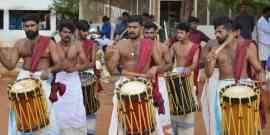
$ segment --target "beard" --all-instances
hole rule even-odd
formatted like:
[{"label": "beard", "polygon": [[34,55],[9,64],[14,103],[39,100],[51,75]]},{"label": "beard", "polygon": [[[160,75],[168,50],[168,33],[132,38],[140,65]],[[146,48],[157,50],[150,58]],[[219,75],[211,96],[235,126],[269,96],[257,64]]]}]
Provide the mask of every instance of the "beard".
[{"label": "beard", "polygon": [[131,39],[137,39],[138,37],[139,36],[135,34],[137,33],[130,32],[129,34],[128,32],[128,37]]},{"label": "beard", "polygon": [[218,43],[221,44],[225,42],[227,40],[228,36],[227,34],[224,38],[217,38]]},{"label": "beard", "polygon": [[27,38],[31,40],[35,39],[38,35],[39,33],[39,31],[26,31],[25,33]]},{"label": "beard", "polygon": [[65,37],[61,40],[66,43],[72,42],[71,41],[71,37],[69,36]]}]

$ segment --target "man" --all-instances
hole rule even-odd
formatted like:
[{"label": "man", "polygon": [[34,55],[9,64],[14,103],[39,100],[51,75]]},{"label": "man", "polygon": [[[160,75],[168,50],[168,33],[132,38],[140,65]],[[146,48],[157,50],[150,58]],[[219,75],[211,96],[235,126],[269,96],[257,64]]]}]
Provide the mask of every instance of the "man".
[{"label": "man", "polygon": [[189,18],[188,22],[189,22],[191,26],[191,30],[189,34],[189,39],[196,44],[200,45],[202,43],[200,42],[204,42],[207,43],[209,39],[209,37],[199,30],[197,28],[199,23],[199,19],[195,17],[194,18],[193,16]]},{"label": "man", "polygon": [[[156,117],[158,117],[158,121],[157,124],[159,127],[158,129],[168,128],[167,129],[166,131],[160,131],[160,135],[164,135],[169,132],[172,132],[171,127],[170,110],[169,105],[168,94],[165,79],[164,81],[164,77],[160,77],[167,71],[171,69],[164,69],[163,71],[159,73],[158,81],[159,89],[161,93],[161,95],[164,101],[165,110],[165,114],[160,114]],[[158,28],[156,24],[152,22],[149,21],[144,23],[144,31],[143,29],[144,37],[145,39],[149,39],[153,41],[155,46],[156,46],[160,53],[161,59],[163,63],[170,63],[170,58],[168,46],[166,46],[158,41],[157,35],[158,33]]]},{"label": "man", "polygon": [[[239,38],[240,36],[240,30],[239,26],[234,24],[228,17],[221,16],[214,20],[215,32],[216,37],[218,42],[218,44],[222,44],[227,43],[225,47],[219,52],[216,50],[220,47],[217,45],[212,47],[209,52],[207,57],[206,66],[205,72],[207,77],[210,78],[213,72],[215,67],[217,66],[219,73],[219,81],[217,85],[213,89],[209,89],[209,91],[213,92],[212,97],[214,100],[209,106],[210,111],[215,113],[213,115],[208,117],[214,118],[209,121],[215,127],[209,127],[211,128],[210,132],[214,134],[221,134],[221,113],[220,106],[219,91],[224,87],[228,85],[233,84],[236,82],[244,83],[251,82],[248,75],[248,64],[250,64],[254,69],[256,73],[256,79],[260,81],[265,81],[265,76],[264,71],[257,57],[257,52],[256,45],[252,42],[248,40],[244,40],[243,38]],[[262,87],[265,89],[265,86]]]},{"label": "man", "polygon": [[240,5],[240,13],[239,15],[235,17],[235,22],[240,24],[241,27],[240,32],[241,36],[246,39],[252,39],[252,33],[254,29],[255,23],[255,17],[251,15],[249,15],[248,10],[248,5],[244,3]]},{"label": "man", "polygon": [[[140,34],[142,31],[142,18],[139,16],[131,16],[128,21],[128,33],[129,39],[125,39],[121,40],[114,45],[108,46],[107,51],[106,57],[108,61],[107,62],[107,66],[110,72],[114,71],[116,67],[119,67],[121,75],[122,75],[117,83],[120,83],[128,78],[140,77],[145,78],[154,78],[159,70],[160,71],[167,66],[170,66],[170,64],[162,64],[161,58],[160,58],[158,49],[154,45],[152,41],[148,39],[140,39]],[[119,123],[116,110],[117,106],[117,99],[114,95],[113,101],[114,105],[109,132],[110,135],[123,134],[123,129]],[[160,94],[157,90],[153,90],[154,94],[154,99],[159,106],[159,111],[164,112],[162,105],[162,99],[160,99]],[[151,66],[152,62],[153,63],[160,66]]]},{"label": "man", "polygon": [[19,39],[12,48],[0,48],[0,60],[3,66],[10,70],[14,69],[19,59],[22,58],[23,60],[23,66],[20,72],[17,77],[17,80],[32,77],[36,77],[42,79],[42,87],[45,93],[46,101],[49,105],[48,107],[50,111],[50,124],[46,127],[36,132],[24,133],[19,132],[16,127],[15,110],[12,109],[9,114],[9,120],[8,135],[29,135],[27,134],[35,135],[59,135],[59,130],[56,125],[55,120],[54,111],[49,101],[50,89],[51,88],[50,83],[48,79],[52,73],[57,71],[61,68],[61,63],[63,60],[63,54],[59,47],[48,37],[46,37],[39,35],[39,30],[38,26],[39,22],[38,18],[32,15],[28,15],[23,17],[23,27],[27,38]]},{"label": "man", "polygon": [[263,14],[260,18],[257,23],[257,39],[259,51],[259,57],[260,61],[264,64],[262,65],[265,66],[265,61],[266,63],[267,59],[270,55],[270,7],[268,6],[263,9]]},{"label": "man", "polygon": [[107,39],[111,39],[111,35],[112,27],[110,20],[110,18],[106,16],[103,16],[102,21],[103,23],[101,27],[101,32],[103,38],[104,35]]},{"label": "man", "polygon": [[73,41],[72,38],[75,28],[72,21],[65,21],[60,24],[59,29],[59,34],[62,40],[56,44],[61,47],[61,49],[64,53],[65,58],[63,62],[63,70],[57,73],[55,77],[55,82],[61,83],[66,86],[66,92],[54,103],[54,107],[56,116],[56,121],[60,129],[60,135],[72,135],[70,134],[79,135],[86,135],[86,115],[84,106],[83,102],[83,98],[81,84],[79,76],[79,72],[85,69],[89,63],[83,49],[82,45],[80,41]]},{"label": "man", "polygon": [[[195,74],[198,70],[199,51],[199,45],[194,43],[189,39],[190,25],[187,23],[179,23],[176,28],[177,36],[176,34],[177,42],[174,43],[170,49],[171,58],[175,58],[176,66],[176,67],[173,71],[178,73],[190,71],[194,71]],[[194,121],[194,113],[188,113],[190,114],[180,115],[173,115],[171,116],[172,120],[172,126],[173,124],[175,134],[192,135],[194,134]],[[193,98],[197,99],[196,98],[195,94],[195,90],[192,90]],[[198,79],[193,79],[196,80]]]},{"label": "man", "polygon": [[[129,13],[128,12],[124,12],[123,11],[122,16],[123,17],[119,18],[119,22],[116,24],[115,33],[115,38],[118,39],[119,39],[120,35],[124,32],[125,32],[126,29],[128,24],[127,21],[129,17]],[[127,35],[124,36],[127,37]]]},{"label": "man", "polygon": [[[90,63],[87,67],[87,69],[83,72],[88,72],[92,74],[95,74],[97,78],[96,82],[100,85],[96,85],[96,91],[100,91],[101,87],[101,86],[98,79],[100,78],[100,71],[96,69],[96,42],[87,38],[88,34],[89,26],[86,20],[79,20],[77,24],[77,27],[79,31],[79,39],[82,43],[83,47],[89,63]],[[96,131],[96,113],[91,113],[93,114],[89,114],[86,116],[87,120],[87,135],[94,135]],[[92,78],[88,78],[86,79],[90,79]],[[92,79],[94,79],[93,77]],[[94,94],[93,96],[95,96]]]}]

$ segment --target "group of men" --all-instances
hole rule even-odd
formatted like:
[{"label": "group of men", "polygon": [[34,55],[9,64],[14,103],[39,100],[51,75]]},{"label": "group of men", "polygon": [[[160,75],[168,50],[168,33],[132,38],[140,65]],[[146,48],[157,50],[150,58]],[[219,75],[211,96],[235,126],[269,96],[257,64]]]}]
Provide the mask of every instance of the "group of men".
[{"label": "group of men", "polygon": [[[217,17],[214,21],[216,40],[211,40],[196,29],[196,23],[199,21],[191,17],[190,23],[182,22],[177,25],[176,30],[176,34],[173,40],[162,43],[158,40],[158,27],[155,23],[150,21],[144,22],[141,16],[134,15],[127,18],[127,38],[117,40],[108,45],[105,54],[105,62],[107,68],[112,75],[116,70],[120,73],[120,78],[115,84],[115,88],[122,82],[131,78],[143,78],[148,80],[159,87],[159,90],[153,90],[153,97],[157,102],[156,116],[157,126],[151,134],[165,134],[190,135],[194,134],[195,120],[194,113],[190,113],[182,115],[172,115],[169,108],[167,88],[164,79],[164,74],[172,72],[180,73],[189,71],[194,72],[194,82],[198,87],[200,78],[199,71],[200,67],[204,67],[205,72],[200,72],[200,74],[205,74],[206,78],[211,79],[214,73],[219,73],[215,87],[207,89],[204,89],[204,93],[210,93],[211,96],[201,105],[208,134],[218,135],[221,134],[221,121],[220,100],[218,95],[221,88],[236,82],[256,80],[260,82],[265,82],[265,71],[258,58],[258,51],[256,43],[241,36],[241,26],[225,16]],[[95,114],[86,115],[79,73],[86,70],[95,68],[96,43],[94,41],[87,39],[89,27],[88,23],[82,20],[75,23],[72,21],[63,21],[59,27],[59,34],[61,38],[60,42],[55,42],[52,38],[39,35],[38,30],[38,19],[34,16],[24,16],[23,22],[26,38],[18,40],[12,48],[0,47],[0,62],[9,70],[14,69],[19,59],[23,58],[23,66],[17,78],[18,79],[36,77],[41,79],[46,99],[49,104],[50,116],[50,124],[46,127],[36,132],[22,133],[17,130],[14,110],[10,109],[9,122],[9,135],[31,134],[38,135],[86,135],[95,134],[95,126],[88,125],[95,125]],[[118,100],[116,94],[113,98],[114,106],[111,119],[110,127],[107,134],[114,135],[126,134],[119,120],[117,112]],[[65,91],[59,96],[58,91],[51,89],[53,82],[57,82],[65,85]],[[208,42],[206,53],[201,51],[200,41]],[[195,88],[192,92],[192,96],[196,101],[197,93]],[[269,20],[270,13],[269,8],[266,12],[266,16]],[[265,90],[267,88],[263,83],[260,87]],[[220,48],[220,45],[226,43],[225,48]],[[197,90],[203,90],[199,86]],[[155,98],[156,94],[160,97]],[[167,131],[163,130],[166,126]],[[252,72],[248,71],[252,68]]]}]

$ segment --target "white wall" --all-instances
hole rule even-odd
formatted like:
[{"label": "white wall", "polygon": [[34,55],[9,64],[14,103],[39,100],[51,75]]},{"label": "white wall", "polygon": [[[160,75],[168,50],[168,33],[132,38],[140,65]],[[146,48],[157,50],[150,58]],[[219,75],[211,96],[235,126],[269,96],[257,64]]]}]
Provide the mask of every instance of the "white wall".
[{"label": "white wall", "polygon": [[[9,10],[48,10],[49,8],[49,6],[52,2],[52,0],[0,0],[0,9],[3,10],[4,10],[4,29],[1,29],[0,32],[0,45],[5,46],[12,46],[16,40],[26,37],[23,30],[9,30]],[[41,34],[45,35],[49,35],[55,31],[56,29],[56,16],[55,12],[52,11],[50,15],[51,25],[50,23],[51,29],[50,31],[40,31]]]}]

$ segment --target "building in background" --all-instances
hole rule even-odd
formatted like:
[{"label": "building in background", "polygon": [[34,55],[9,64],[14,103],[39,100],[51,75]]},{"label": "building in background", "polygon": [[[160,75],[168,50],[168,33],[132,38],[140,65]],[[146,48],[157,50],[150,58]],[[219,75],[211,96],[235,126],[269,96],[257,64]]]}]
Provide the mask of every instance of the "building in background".
[{"label": "building in background", "polygon": [[11,46],[17,39],[25,37],[25,33],[22,29],[22,16],[26,15],[27,14],[34,14],[39,17],[40,23],[40,33],[42,34],[49,35],[56,30],[56,16],[54,12],[50,10],[49,9],[50,4],[51,6],[52,0],[0,0],[0,42],[5,46]]}]

